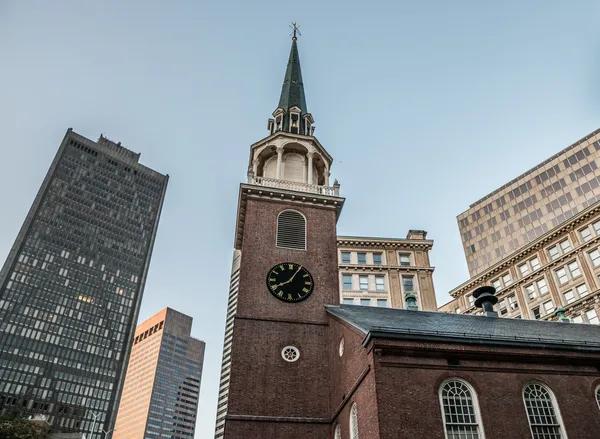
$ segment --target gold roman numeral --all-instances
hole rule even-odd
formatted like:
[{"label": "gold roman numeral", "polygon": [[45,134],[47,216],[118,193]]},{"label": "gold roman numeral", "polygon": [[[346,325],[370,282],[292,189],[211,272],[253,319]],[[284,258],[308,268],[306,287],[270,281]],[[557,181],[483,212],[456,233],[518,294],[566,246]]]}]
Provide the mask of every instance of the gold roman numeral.
[{"label": "gold roman numeral", "polygon": [[288,264],[289,269],[292,270],[294,269],[294,264],[290,263],[291,264]]},{"label": "gold roman numeral", "polygon": [[309,277],[309,274],[308,273],[304,273],[303,276],[304,278]]},{"label": "gold roman numeral", "polygon": [[290,300],[294,300],[293,299],[292,295],[288,293],[287,297],[289,301]]},{"label": "gold roman numeral", "polygon": [[283,297],[283,291],[280,290],[277,295],[279,297]]},{"label": "gold roman numeral", "polygon": [[272,291],[273,291],[277,290],[278,286],[279,285],[271,285],[270,287]]},{"label": "gold roman numeral", "polygon": [[302,291],[306,293],[308,293],[310,290],[307,288],[303,288]]},{"label": "gold roman numeral", "polygon": [[273,283],[276,282],[276,278],[269,278],[269,282]]},{"label": "gold roman numeral", "polygon": [[312,282],[310,281],[305,281],[305,285],[309,285],[308,286],[312,285]]},{"label": "gold roman numeral", "polygon": [[284,265],[280,265],[279,267],[282,272],[285,271],[285,266]]}]

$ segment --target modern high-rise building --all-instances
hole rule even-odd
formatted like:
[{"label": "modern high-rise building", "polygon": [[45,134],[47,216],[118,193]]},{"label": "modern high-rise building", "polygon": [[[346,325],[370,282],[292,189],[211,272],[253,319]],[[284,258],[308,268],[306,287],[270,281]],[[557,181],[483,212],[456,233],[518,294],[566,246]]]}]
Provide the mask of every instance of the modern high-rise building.
[{"label": "modern high-rise building", "polygon": [[478,275],[509,255],[558,226],[600,199],[600,130],[596,130],[588,135],[477,201],[457,217],[469,271],[471,277]]},{"label": "modern high-rise building", "polygon": [[231,364],[231,352],[233,333],[233,329],[237,307],[237,302],[239,286],[239,278],[241,258],[241,250],[234,251],[230,282],[229,295],[228,299],[222,361],[218,398],[215,437],[219,438],[223,436],[224,430],[225,419],[227,412],[227,403],[229,391],[229,383]]},{"label": "modern high-rise building", "polygon": [[166,176],[138,163],[140,155],[102,136],[95,142],[69,130],[66,134],[0,273],[0,410],[17,409],[24,412],[45,415],[55,431],[93,433],[87,437],[98,438],[113,427],[139,309],[168,180]]},{"label": "modern high-rise building", "polygon": [[337,236],[339,272],[340,303],[383,307],[406,308],[406,294],[414,294],[420,309],[436,311],[437,305],[432,275],[434,270],[430,263],[429,254],[434,242],[426,239],[427,232],[420,230],[410,230],[405,238],[386,238]]},{"label": "modern high-rise building", "polygon": [[166,308],[137,326],[126,377],[113,435],[113,439],[160,439],[166,437],[173,439],[189,439],[194,437],[196,419],[205,347],[205,342],[191,337],[192,317],[169,308]]}]

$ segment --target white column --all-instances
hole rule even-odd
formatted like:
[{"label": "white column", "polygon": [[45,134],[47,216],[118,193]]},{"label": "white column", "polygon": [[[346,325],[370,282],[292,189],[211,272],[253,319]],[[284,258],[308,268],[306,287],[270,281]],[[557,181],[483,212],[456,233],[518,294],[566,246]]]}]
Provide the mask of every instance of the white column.
[{"label": "white column", "polygon": [[308,154],[307,152],[308,162],[308,179],[307,183],[309,184],[313,184],[313,154],[314,153],[310,152]]},{"label": "white column", "polygon": [[[253,168],[253,172],[255,177],[257,176],[257,172],[259,161],[260,160],[256,159],[252,161]],[[263,176],[264,178],[264,175]]]},{"label": "white column", "polygon": [[329,169],[327,163],[325,164],[324,173],[324,186],[329,186],[329,178],[330,174]]},{"label": "white column", "polygon": [[278,147],[276,150],[278,155],[277,160],[276,179],[281,179],[281,171],[282,161],[283,151],[283,147]]}]

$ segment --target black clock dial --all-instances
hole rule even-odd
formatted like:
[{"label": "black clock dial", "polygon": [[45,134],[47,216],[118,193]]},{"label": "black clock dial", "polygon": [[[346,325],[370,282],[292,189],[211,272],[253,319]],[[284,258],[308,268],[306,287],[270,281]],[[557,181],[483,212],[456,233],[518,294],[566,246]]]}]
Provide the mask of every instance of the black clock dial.
[{"label": "black clock dial", "polygon": [[313,278],[306,268],[296,263],[286,262],[275,266],[268,272],[266,282],[268,289],[273,296],[285,302],[298,302],[307,298],[312,294],[314,286]]}]

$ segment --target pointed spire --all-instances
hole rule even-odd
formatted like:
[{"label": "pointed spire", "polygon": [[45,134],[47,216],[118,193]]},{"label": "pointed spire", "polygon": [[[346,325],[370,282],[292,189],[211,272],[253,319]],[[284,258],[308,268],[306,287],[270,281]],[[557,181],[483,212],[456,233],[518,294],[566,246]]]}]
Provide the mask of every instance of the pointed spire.
[{"label": "pointed spire", "polygon": [[300,109],[303,114],[307,113],[307,109],[303,84],[296,35],[293,39],[286,71],[278,107],[286,111],[295,106],[300,108]]}]

